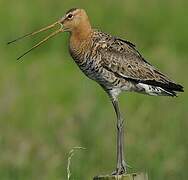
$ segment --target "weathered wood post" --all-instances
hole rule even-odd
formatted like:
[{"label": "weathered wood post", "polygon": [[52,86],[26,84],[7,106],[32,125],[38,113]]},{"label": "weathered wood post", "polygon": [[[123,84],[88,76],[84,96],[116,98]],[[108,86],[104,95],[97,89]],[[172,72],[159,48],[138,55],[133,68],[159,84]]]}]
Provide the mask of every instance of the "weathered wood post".
[{"label": "weathered wood post", "polygon": [[131,174],[122,175],[114,176],[110,175],[102,176],[97,176],[92,179],[95,180],[148,180],[148,176],[147,173],[133,173]]}]

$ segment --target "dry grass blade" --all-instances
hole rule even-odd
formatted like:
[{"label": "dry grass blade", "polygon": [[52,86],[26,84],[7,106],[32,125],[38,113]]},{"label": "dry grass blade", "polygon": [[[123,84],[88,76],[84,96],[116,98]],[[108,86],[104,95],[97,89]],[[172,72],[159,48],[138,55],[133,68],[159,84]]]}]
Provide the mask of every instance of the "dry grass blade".
[{"label": "dry grass blade", "polygon": [[71,174],[70,168],[71,164],[71,160],[75,153],[75,150],[86,150],[86,148],[80,147],[73,147],[69,152],[68,160],[67,167],[67,180],[70,180]]}]

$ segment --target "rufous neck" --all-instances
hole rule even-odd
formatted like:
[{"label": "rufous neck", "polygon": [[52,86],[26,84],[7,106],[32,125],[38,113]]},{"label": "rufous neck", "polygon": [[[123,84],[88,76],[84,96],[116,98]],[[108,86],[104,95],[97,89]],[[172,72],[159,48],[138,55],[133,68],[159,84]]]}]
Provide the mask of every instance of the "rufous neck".
[{"label": "rufous neck", "polygon": [[82,22],[84,23],[80,23],[76,28],[75,27],[71,33],[71,37],[72,36],[77,39],[79,40],[83,40],[87,39],[90,34],[91,34],[92,30],[91,26],[89,22]]}]

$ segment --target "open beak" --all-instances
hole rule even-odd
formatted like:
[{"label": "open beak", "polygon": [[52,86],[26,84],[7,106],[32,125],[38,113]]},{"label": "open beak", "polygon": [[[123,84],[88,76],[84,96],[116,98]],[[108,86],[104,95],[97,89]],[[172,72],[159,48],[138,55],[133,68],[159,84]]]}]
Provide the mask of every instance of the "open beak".
[{"label": "open beak", "polygon": [[58,24],[60,27],[60,28],[52,33],[48,36],[35,45],[23,54],[16,59],[18,60],[20,59],[34,49],[38,47],[48,40],[49,39],[53,37],[61,32],[62,32],[66,31],[63,28],[63,24],[62,26],[64,19],[64,18],[48,26],[38,30],[39,31],[35,31],[31,33],[29,33],[23,36],[19,37],[16,39],[7,43],[7,44],[11,44],[24,38],[33,36],[41,32],[47,31],[49,29],[56,27]]}]

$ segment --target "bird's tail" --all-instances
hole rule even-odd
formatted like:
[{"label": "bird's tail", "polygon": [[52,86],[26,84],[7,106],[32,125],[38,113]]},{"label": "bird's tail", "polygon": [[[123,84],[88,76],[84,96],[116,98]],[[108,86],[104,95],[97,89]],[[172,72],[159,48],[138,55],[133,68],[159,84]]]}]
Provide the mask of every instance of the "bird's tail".
[{"label": "bird's tail", "polygon": [[146,85],[146,81],[145,83],[138,83],[139,87],[140,87],[145,91],[143,92],[150,95],[167,96],[173,96],[171,97],[177,96],[177,92],[184,92],[183,88],[184,87],[178,84],[176,84],[172,82],[164,83],[166,84],[157,82],[153,83],[147,82],[147,83]]},{"label": "bird's tail", "polygon": [[167,82],[169,83],[161,86],[160,86],[167,95],[172,96],[177,96],[177,92],[184,92],[183,87],[182,85],[171,82]]}]

